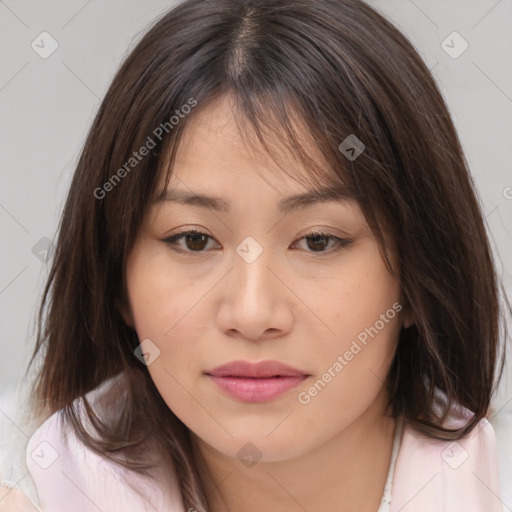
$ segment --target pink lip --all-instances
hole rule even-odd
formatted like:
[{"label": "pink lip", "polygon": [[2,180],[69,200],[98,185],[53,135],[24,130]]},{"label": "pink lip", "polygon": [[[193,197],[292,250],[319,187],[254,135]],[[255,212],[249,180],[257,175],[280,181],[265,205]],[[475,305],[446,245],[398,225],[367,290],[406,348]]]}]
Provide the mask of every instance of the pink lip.
[{"label": "pink lip", "polygon": [[245,361],[234,361],[218,367],[206,373],[224,392],[233,397],[246,402],[264,402],[272,399],[292,389],[309,376],[307,373],[276,361],[263,361],[259,363],[252,363]]}]

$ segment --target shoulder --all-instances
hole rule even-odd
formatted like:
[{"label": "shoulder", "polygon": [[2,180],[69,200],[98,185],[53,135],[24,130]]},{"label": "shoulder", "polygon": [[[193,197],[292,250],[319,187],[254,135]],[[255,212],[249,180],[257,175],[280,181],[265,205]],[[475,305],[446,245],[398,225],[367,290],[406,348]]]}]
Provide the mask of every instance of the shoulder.
[{"label": "shoulder", "polygon": [[[183,510],[177,480],[169,483],[169,489],[161,489],[152,481],[111,461],[88,448],[76,436],[71,426],[67,424],[62,410],[56,412],[40,425],[28,441],[26,452],[26,464],[37,489],[42,509],[56,512],[69,510],[69,504],[73,502],[73,511],[84,511],[98,508],[102,510],[124,510],[128,512],[151,510],[166,510],[179,512]],[[118,376],[106,382],[85,396],[102,421],[109,421],[105,415],[110,409],[100,406],[100,401],[122,377]],[[77,399],[74,404],[78,409],[86,429],[92,433],[85,417],[81,400]]]},{"label": "shoulder", "polygon": [[[457,441],[444,441],[428,438],[420,434],[410,424],[405,426],[395,469],[391,511],[413,512],[453,512],[457,511],[472,512],[503,512],[503,507],[500,497],[496,452],[496,437],[491,423],[484,417],[468,435]],[[459,428],[465,425],[474,414],[459,405],[454,405],[443,424],[444,428]]]}]

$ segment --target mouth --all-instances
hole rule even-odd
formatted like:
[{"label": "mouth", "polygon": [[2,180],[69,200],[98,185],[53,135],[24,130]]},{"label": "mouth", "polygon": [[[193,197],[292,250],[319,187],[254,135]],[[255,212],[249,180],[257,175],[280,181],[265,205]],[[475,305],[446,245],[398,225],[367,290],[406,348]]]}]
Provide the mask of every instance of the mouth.
[{"label": "mouth", "polygon": [[303,381],[310,376],[308,373],[276,361],[265,361],[258,363],[252,363],[245,361],[233,361],[205,373],[226,395],[244,402],[260,403],[272,400],[286,392],[294,389]]}]

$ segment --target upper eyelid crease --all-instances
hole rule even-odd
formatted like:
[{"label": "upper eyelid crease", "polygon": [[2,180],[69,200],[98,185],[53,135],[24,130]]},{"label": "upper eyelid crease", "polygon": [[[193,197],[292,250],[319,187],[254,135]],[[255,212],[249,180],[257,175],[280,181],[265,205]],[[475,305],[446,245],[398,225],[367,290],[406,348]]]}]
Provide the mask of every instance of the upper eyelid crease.
[{"label": "upper eyelid crease", "polygon": [[[288,196],[281,199],[278,204],[279,210],[284,213],[288,213],[299,208],[306,208],[318,203],[329,202],[333,202],[340,203],[352,198],[349,193],[339,187],[326,187],[319,190],[311,191],[305,193]],[[205,208],[212,209],[216,211],[230,213],[230,208],[229,202],[222,198],[208,195],[195,193],[177,189],[167,189],[157,198],[155,202],[168,201]]]}]

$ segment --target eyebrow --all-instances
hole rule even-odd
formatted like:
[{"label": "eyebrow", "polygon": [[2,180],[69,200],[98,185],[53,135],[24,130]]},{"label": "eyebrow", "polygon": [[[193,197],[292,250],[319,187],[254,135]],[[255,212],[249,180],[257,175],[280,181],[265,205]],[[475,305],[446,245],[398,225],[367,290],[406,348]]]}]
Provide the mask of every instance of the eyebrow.
[{"label": "eyebrow", "polygon": [[[291,195],[283,198],[278,202],[278,207],[281,212],[286,213],[302,208],[306,208],[318,203],[329,202],[341,202],[355,197],[347,191],[342,185],[325,187],[300,194]],[[179,189],[167,189],[156,199],[155,203],[165,201],[211,209],[220,212],[230,212],[230,203],[225,199],[220,197],[207,195]]]}]

